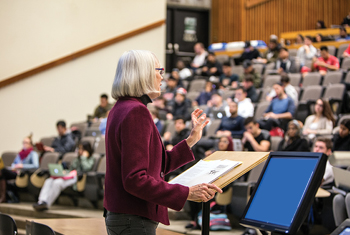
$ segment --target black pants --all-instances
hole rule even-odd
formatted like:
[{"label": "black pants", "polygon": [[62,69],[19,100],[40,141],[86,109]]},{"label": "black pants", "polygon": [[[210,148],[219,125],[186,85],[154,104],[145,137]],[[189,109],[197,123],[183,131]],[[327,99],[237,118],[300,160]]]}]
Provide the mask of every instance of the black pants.
[{"label": "black pants", "polygon": [[156,235],[156,231],[158,224],[158,222],[139,216],[134,215],[126,214],[115,213],[107,211],[106,217],[105,219],[106,227],[108,235]]},{"label": "black pants", "polygon": [[0,172],[0,179],[8,180],[15,179],[16,179],[17,175],[17,173],[13,171],[9,170],[5,168],[3,168]]}]

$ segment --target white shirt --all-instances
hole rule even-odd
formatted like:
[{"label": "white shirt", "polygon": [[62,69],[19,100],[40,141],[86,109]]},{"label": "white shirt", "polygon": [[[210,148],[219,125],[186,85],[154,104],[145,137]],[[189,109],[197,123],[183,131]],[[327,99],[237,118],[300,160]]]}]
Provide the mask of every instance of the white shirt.
[{"label": "white shirt", "polygon": [[249,117],[253,117],[254,115],[254,107],[252,103],[250,98],[246,98],[239,102],[235,97],[235,100],[238,104],[238,109],[237,114],[242,117],[245,118]]},{"label": "white shirt", "polygon": [[325,171],[323,178],[324,181],[323,182],[321,185],[321,186],[332,182],[334,181],[334,177],[333,173],[332,166],[329,162],[327,159],[327,161]]},{"label": "white shirt", "polygon": [[194,64],[198,67],[202,66],[203,65],[204,65],[206,57],[208,53],[206,51],[202,53],[203,54],[197,55],[195,56],[192,62]]},{"label": "white shirt", "polygon": [[[299,104],[298,103],[298,93],[294,87],[290,84],[288,84],[284,89],[286,94],[293,99],[295,105]],[[272,89],[270,93],[269,92],[268,96],[273,98],[274,97],[276,96],[276,93],[274,89]]]},{"label": "white shirt", "polygon": [[192,75],[191,71],[187,68],[182,69],[180,72],[179,70],[179,75],[181,79],[184,79],[191,76]]},{"label": "white shirt", "polygon": [[297,60],[298,58],[299,62],[301,65],[305,65],[306,61],[311,61],[313,57],[315,57],[317,53],[317,49],[312,45],[309,46],[310,50],[309,53],[306,53],[304,46],[304,45],[300,47],[297,52]]}]

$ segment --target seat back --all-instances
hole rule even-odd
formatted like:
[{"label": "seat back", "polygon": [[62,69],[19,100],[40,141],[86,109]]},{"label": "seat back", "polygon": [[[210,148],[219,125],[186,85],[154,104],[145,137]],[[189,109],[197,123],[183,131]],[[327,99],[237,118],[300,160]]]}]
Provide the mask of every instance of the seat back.
[{"label": "seat back", "polygon": [[91,147],[94,148],[95,140],[96,142],[96,137],[92,136],[85,136],[81,138],[80,143],[82,143],[86,141],[90,143]]},{"label": "seat back", "polygon": [[346,75],[344,82],[346,83],[350,83],[350,73],[349,71]]},{"label": "seat back", "polygon": [[27,219],[26,224],[26,234],[35,235],[55,235],[55,233],[52,229],[52,228],[46,225],[39,223],[37,223],[33,221],[28,221]]},{"label": "seat back", "polygon": [[52,163],[56,164],[58,160],[60,155],[58,152],[47,152],[42,156],[40,164],[40,168],[44,170],[48,170],[49,168],[48,169],[48,164]]},{"label": "seat back", "polygon": [[16,235],[17,233],[17,228],[16,224],[14,220],[11,216],[4,214],[0,213],[0,235]]},{"label": "seat back", "polygon": [[281,78],[281,76],[279,75],[267,75],[265,79],[263,84],[263,88],[266,88],[271,87],[275,84],[279,82],[280,82]]},{"label": "seat back", "polygon": [[321,75],[317,72],[312,72],[314,73],[309,73],[303,78],[302,87],[305,88],[312,85],[320,85],[321,79]]},{"label": "seat back", "polygon": [[235,94],[235,90],[225,90],[222,96],[222,99],[225,100],[228,98],[230,98],[234,96]]},{"label": "seat back", "polygon": [[341,100],[343,99],[343,95],[345,90],[345,85],[343,84],[333,84],[331,85],[326,87],[325,94],[324,92],[323,98],[326,99],[334,99]]},{"label": "seat back", "polygon": [[224,62],[229,62],[229,56],[227,55],[217,55],[216,57],[216,61],[220,63],[221,64],[226,63]]},{"label": "seat back", "polygon": [[342,57],[343,52],[348,48],[349,44],[343,44],[339,46],[338,49],[337,56],[335,56],[339,58]]},{"label": "seat back", "polygon": [[106,151],[105,146],[105,137],[101,136],[94,151],[94,152],[99,154],[101,155],[105,155]]},{"label": "seat back", "polygon": [[243,76],[244,72],[244,69],[242,65],[238,65],[240,66],[232,66],[232,72],[233,74],[237,74],[239,77]]},{"label": "seat back", "polygon": [[78,123],[73,123],[71,124],[71,128],[74,127],[80,131],[82,136],[86,135],[85,134],[85,132],[88,127],[87,123],[85,122],[80,122]]},{"label": "seat back", "polygon": [[[335,84],[340,83],[342,79],[343,73],[338,71],[333,72],[329,71],[324,77],[323,83],[322,84],[323,86],[327,86],[331,84]],[[350,63],[350,60],[349,61]],[[349,65],[350,67],[350,64]]]},{"label": "seat back", "polygon": [[264,65],[262,64],[253,64],[253,67],[255,71],[256,72],[260,75],[262,75],[263,69],[264,69]]},{"label": "seat back", "polygon": [[335,46],[330,45],[326,47],[328,47],[328,50],[329,54],[333,55],[334,56],[335,56],[336,48]]},{"label": "seat back", "polygon": [[283,138],[280,136],[272,136],[270,137],[271,147],[271,151],[276,151],[278,150],[278,146],[280,142],[281,142]]},{"label": "seat back", "polygon": [[300,99],[300,101],[306,101],[310,100],[315,101],[321,97],[323,91],[323,87],[319,85],[312,85],[314,86],[309,86],[304,89],[302,95]]},{"label": "seat back", "polygon": [[289,49],[289,56],[292,57],[296,57],[297,55],[297,53],[298,49],[294,49],[296,48],[292,49]]},{"label": "seat back", "polygon": [[257,106],[256,110],[255,111],[254,118],[255,120],[259,120],[259,119],[263,118],[263,115],[270,104],[270,102],[268,101],[263,101],[265,102],[260,102]]},{"label": "seat back", "polygon": [[11,165],[16,157],[18,153],[16,152],[4,152],[1,156],[3,162],[5,167],[10,166],[11,166]]},{"label": "seat back", "polygon": [[221,119],[214,119],[216,120],[212,120],[208,128],[205,136],[207,137],[211,137],[215,136],[215,134],[221,123]]},{"label": "seat back", "polygon": [[97,171],[97,169],[99,165],[101,157],[102,156],[97,153],[95,153],[91,156],[94,158],[94,164],[91,171]]},{"label": "seat back", "polygon": [[173,135],[174,137],[175,131],[175,124],[174,120],[168,120],[166,125],[165,132],[170,132],[172,137]]},{"label": "seat back", "polygon": [[342,64],[341,69],[345,71],[348,71],[350,68],[350,58],[344,58],[342,62]]},{"label": "seat back", "polygon": [[190,91],[192,92],[188,92],[186,96],[187,98],[188,99],[192,101],[194,101],[200,94],[200,92],[198,91]]},{"label": "seat back", "polygon": [[267,87],[262,89],[259,101],[262,102],[264,102],[266,100],[266,96],[271,92],[272,88],[271,87]]},{"label": "seat back", "polygon": [[275,63],[273,62],[268,64],[267,64],[264,69],[264,77],[266,77],[269,73],[270,71],[274,69],[275,65]]},{"label": "seat back", "polygon": [[290,79],[290,84],[294,86],[299,86],[301,82],[301,74],[299,73],[290,73],[292,74],[288,74],[288,76]]},{"label": "seat back", "polygon": [[205,79],[197,79],[193,80],[190,84],[190,86],[188,92],[200,92],[204,90],[205,89],[206,81]]},{"label": "seat back", "polygon": [[56,137],[44,137],[40,139],[40,141],[43,145],[47,146],[51,146],[55,138]]},{"label": "seat back", "polygon": [[102,157],[99,162],[98,165],[97,169],[96,170],[97,173],[106,173],[106,157]]}]

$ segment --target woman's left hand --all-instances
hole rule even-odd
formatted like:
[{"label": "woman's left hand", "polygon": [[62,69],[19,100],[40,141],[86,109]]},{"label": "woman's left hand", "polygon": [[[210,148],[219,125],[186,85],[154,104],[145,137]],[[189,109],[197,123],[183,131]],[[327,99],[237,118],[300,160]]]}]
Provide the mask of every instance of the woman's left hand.
[{"label": "woman's left hand", "polygon": [[201,115],[203,112],[203,110],[199,109],[194,110],[191,115],[192,121],[192,129],[190,135],[186,140],[187,143],[190,148],[193,146],[201,139],[202,135],[202,131],[205,126],[209,123],[209,120],[206,120],[206,114]]}]

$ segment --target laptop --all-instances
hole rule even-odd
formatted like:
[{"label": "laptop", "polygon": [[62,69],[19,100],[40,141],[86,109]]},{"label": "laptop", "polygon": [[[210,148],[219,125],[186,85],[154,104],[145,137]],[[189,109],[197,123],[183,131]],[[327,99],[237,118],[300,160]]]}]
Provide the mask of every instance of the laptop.
[{"label": "laptop", "polygon": [[349,166],[350,164],[350,152],[348,151],[334,151],[333,153],[333,157],[335,161],[335,164],[338,166]]},{"label": "laptop", "polygon": [[54,177],[63,177],[67,175],[67,174],[64,173],[63,166],[60,164],[48,164],[50,175]]},{"label": "laptop", "polygon": [[336,167],[332,167],[333,171],[335,184],[337,188],[342,189],[348,191],[350,191],[350,171],[342,169],[343,168]]},{"label": "laptop", "polygon": [[226,116],[226,112],[225,111],[221,111],[219,110],[217,111],[212,111],[213,117],[215,119],[221,119]]}]

